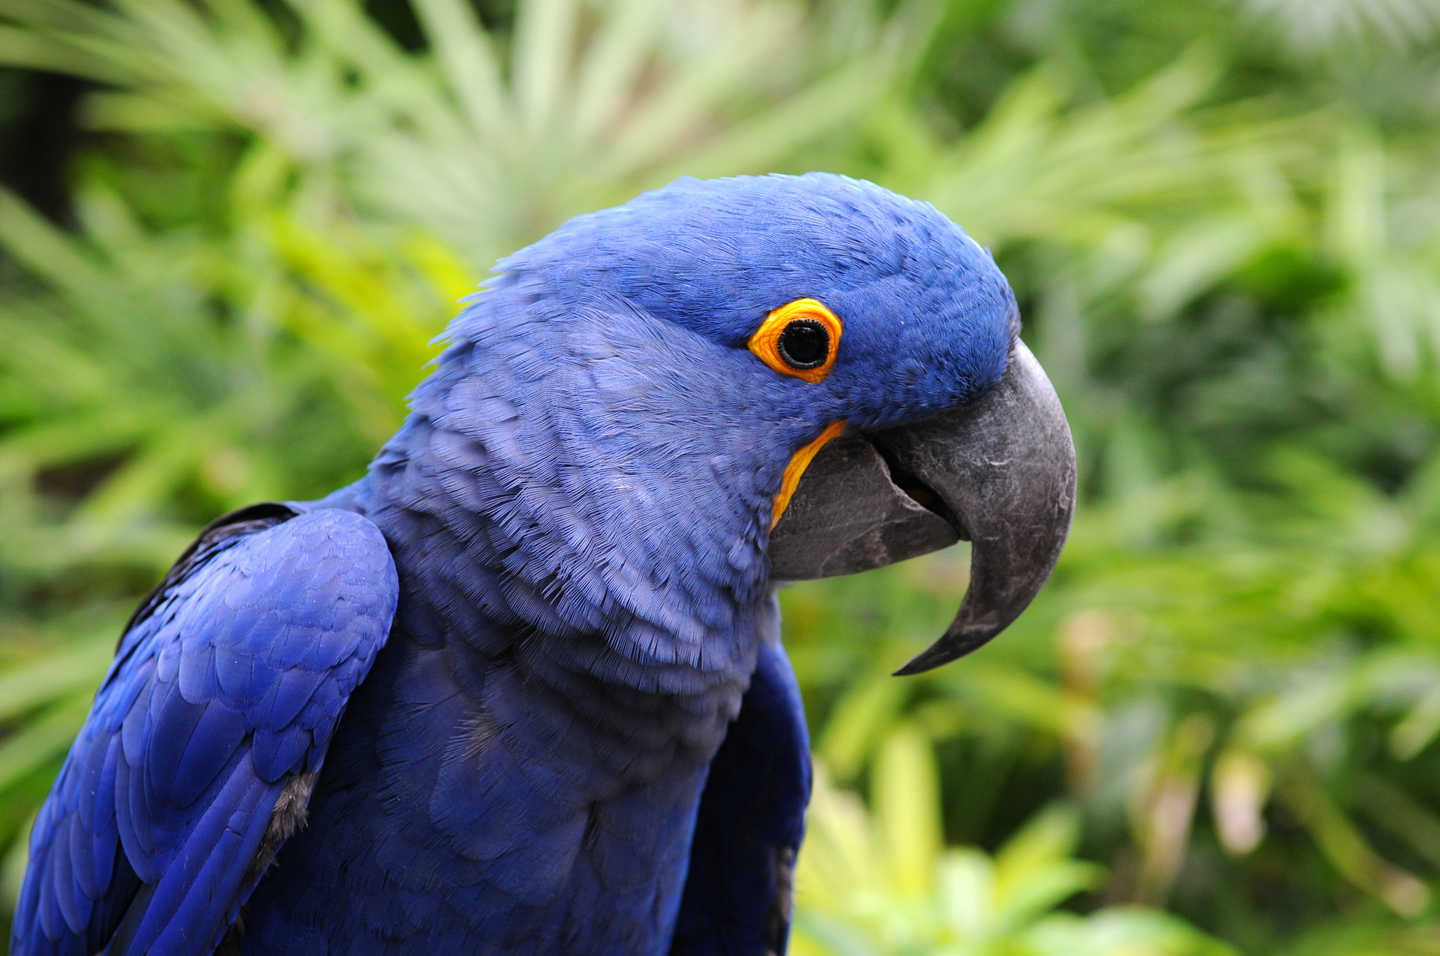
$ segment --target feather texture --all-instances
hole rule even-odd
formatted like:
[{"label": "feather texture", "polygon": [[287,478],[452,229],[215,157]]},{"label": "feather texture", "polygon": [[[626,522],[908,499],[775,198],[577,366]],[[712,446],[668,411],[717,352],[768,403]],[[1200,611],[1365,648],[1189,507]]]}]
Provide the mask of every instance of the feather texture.
[{"label": "feather texture", "polygon": [[354,513],[328,510],[305,514],[269,505],[214,524],[181,560],[129,624],[91,712],[32,831],[30,869],[17,906],[12,954],[206,954],[214,948],[265,869],[265,839],[277,811],[293,822],[295,808],[279,804],[290,782],[314,778],[350,692],[364,678],[388,631],[396,599],[396,575],[386,544],[375,527]]}]

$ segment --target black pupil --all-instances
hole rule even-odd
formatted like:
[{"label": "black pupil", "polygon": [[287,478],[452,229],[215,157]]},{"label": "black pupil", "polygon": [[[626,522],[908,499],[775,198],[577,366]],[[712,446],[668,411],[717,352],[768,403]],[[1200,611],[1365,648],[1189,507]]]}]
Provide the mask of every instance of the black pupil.
[{"label": "black pupil", "polygon": [[788,324],[781,334],[777,343],[779,355],[789,367],[799,370],[813,369],[823,365],[828,357],[830,338],[828,331],[822,323],[813,319],[799,319]]}]

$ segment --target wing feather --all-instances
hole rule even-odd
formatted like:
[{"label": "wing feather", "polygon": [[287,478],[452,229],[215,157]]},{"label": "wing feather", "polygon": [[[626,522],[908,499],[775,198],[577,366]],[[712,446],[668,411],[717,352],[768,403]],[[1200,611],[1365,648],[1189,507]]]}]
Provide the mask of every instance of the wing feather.
[{"label": "wing feather", "polygon": [[394,564],[380,531],[360,515],[338,510],[310,511],[272,503],[229,515],[202,533],[130,619],[89,717],[32,829],[30,865],[17,906],[11,950],[15,955],[201,956],[213,950],[297,819],[351,691],[362,681],[389,631],[399,590]]},{"label": "wing feather", "polygon": [[778,642],[762,644],[756,669],[737,716],[711,765],[697,817],[686,884],[670,956],[784,956],[791,916],[793,868],[803,835],[805,809],[809,800],[811,777],[808,733],[796,678]]}]

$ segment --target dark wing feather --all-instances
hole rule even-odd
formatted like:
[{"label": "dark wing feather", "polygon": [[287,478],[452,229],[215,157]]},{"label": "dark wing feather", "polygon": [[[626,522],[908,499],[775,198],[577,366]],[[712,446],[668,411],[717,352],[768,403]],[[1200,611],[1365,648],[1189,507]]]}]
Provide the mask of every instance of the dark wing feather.
[{"label": "dark wing feather", "polygon": [[213,951],[294,822],[352,690],[364,678],[389,631],[399,590],[394,564],[379,529],[359,515],[334,509],[301,513],[286,505],[263,505],[237,512],[207,529],[131,618],[91,711],[32,830],[30,863],[17,907],[11,951],[18,956],[73,954],[196,956]]},{"label": "dark wing feather", "polygon": [[685,890],[671,952],[672,956],[781,956],[785,951],[790,926],[794,865],[804,831],[804,815],[810,792],[811,776],[808,735],[798,685],[788,661],[778,643],[761,646],[757,668],[738,715],[711,765],[698,814]]}]

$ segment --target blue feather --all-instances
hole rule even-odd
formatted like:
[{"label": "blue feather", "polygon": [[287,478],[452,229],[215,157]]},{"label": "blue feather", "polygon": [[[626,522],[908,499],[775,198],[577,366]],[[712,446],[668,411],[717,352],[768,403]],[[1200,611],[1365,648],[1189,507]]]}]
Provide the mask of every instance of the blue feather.
[{"label": "blue feather", "polygon": [[[398,586],[388,548],[375,526],[351,512],[329,510],[264,522],[240,522],[241,534],[223,524],[206,535],[167,578],[128,629],[116,659],[31,835],[31,866],[18,904],[11,952],[18,955],[77,952],[203,954],[212,950],[259,879],[256,856],[286,782],[324,756],[314,752],[313,732],[328,734],[338,713],[308,724],[303,715],[304,699],[286,710],[288,724],[275,724],[275,711],[255,704],[297,670],[272,668],[247,651],[282,613],[292,617],[291,632],[307,632],[309,672],[300,671],[309,697],[326,681],[353,686],[387,636]],[[313,609],[341,596],[356,609],[341,630]],[[311,602],[312,622],[275,603],[293,601],[296,593]],[[252,747],[261,726],[272,729],[258,765]]]}]

